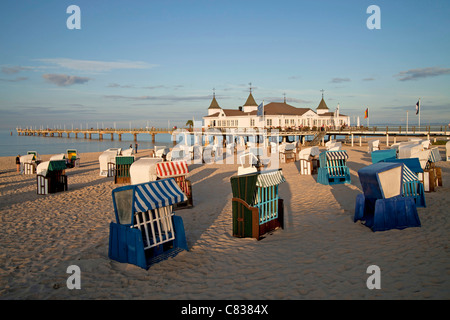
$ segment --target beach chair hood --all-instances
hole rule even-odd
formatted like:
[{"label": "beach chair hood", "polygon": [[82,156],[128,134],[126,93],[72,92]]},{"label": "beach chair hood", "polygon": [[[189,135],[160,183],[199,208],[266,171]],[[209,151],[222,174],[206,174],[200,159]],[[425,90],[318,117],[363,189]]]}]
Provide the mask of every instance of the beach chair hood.
[{"label": "beach chair hood", "polygon": [[169,178],[135,185],[131,185],[117,188],[112,191],[113,202],[117,223],[132,226],[135,212],[142,212],[172,205],[187,200],[186,196],[181,190],[173,178]]},{"label": "beach chair hood", "polygon": [[156,164],[156,174],[158,178],[166,178],[180,176],[184,176],[188,174],[189,172],[187,164],[187,162],[183,160],[179,161],[176,161],[160,162]]}]

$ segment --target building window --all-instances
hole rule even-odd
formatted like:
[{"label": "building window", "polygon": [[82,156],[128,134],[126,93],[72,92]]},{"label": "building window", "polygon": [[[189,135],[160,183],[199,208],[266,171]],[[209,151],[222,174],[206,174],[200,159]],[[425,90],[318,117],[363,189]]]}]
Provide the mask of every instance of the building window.
[{"label": "building window", "polygon": [[267,119],[267,126],[272,126],[272,119]]},{"label": "building window", "polygon": [[252,119],[250,121],[250,126],[254,127],[255,125],[255,121],[256,120]]},{"label": "building window", "polygon": [[235,126],[238,127],[238,120],[235,120]]}]

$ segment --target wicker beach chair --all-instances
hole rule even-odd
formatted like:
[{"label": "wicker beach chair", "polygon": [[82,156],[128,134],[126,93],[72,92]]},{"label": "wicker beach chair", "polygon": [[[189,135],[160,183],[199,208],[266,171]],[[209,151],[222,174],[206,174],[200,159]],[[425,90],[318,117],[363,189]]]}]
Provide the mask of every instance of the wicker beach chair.
[{"label": "wicker beach chair", "polygon": [[165,179],[141,184],[126,186],[114,189],[112,193],[116,222],[110,222],[109,248],[108,253],[110,259],[120,262],[133,264],[145,269],[156,263],[174,256],[184,250],[188,250],[182,218],[175,215],[172,210],[173,205],[186,200],[186,196],[178,186],[174,179]]},{"label": "wicker beach chair", "polygon": [[259,240],[262,239],[263,235],[278,228],[284,228],[283,217],[283,199],[280,199],[278,191],[278,185],[286,181],[281,170],[271,170],[266,172],[248,174],[240,176],[234,176],[230,179],[233,197],[232,200],[232,217],[233,223],[232,232],[234,237],[251,237]]},{"label": "wicker beach chair", "polygon": [[46,161],[39,164],[36,169],[37,177],[37,194],[42,195],[59,192],[65,191],[68,189],[67,182],[67,175],[65,175],[65,169],[67,168],[65,160],[49,160],[51,161]]},{"label": "wicker beach chair", "polygon": [[346,150],[341,150],[337,151],[323,151],[319,156],[320,167],[318,169],[318,173],[317,182],[325,185],[329,185],[345,183],[349,184],[351,181],[350,172],[347,163],[348,156]]},{"label": "wicker beach chair", "polygon": [[129,183],[131,182],[130,169],[131,165],[132,165],[135,159],[134,156],[116,156],[115,162],[115,166],[114,177],[115,184],[122,184]]}]

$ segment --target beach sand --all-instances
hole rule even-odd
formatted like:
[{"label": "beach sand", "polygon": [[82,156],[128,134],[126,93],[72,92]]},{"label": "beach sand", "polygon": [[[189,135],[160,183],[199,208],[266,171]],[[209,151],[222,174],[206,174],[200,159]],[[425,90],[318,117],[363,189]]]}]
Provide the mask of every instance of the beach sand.
[{"label": "beach sand", "polygon": [[[67,170],[69,191],[46,195],[36,195],[36,176],[16,174],[14,157],[0,157],[0,299],[149,299],[156,300],[187,299],[218,300],[233,299],[242,300],[355,299],[450,299],[449,215],[450,201],[450,162],[441,161],[437,164],[442,168],[443,185],[434,192],[426,193],[427,208],[417,208],[422,227],[374,232],[359,222],[353,223],[355,198],[361,191],[357,170],[371,163],[366,143],[352,147],[345,145],[341,148],[348,151],[352,184],[325,186],[316,182],[317,175],[309,176],[299,175],[299,162],[280,164],[287,182],[280,185],[280,195],[285,205],[285,228],[273,232],[260,241],[232,236],[230,176],[236,174],[238,165],[196,164],[189,165],[194,199],[194,208],[175,211],[183,220],[189,249],[146,270],[133,265],[116,262],[108,258],[109,222],[115,220],[111,192],[116,186],[113,179],[99,176],[98,153],[81,154],[81,167]],[[368,290],[366,283],[369,275],[366,270],[372,264],[381,268],[381,289]],[[81,269],[81,289],[69,290],[66,285],[69,275],[66,268],[75,264]],[[148,156],[148,150],[141,150],[136,157]],[[442,145],[440,149],[443,159],[445,154]]]}]

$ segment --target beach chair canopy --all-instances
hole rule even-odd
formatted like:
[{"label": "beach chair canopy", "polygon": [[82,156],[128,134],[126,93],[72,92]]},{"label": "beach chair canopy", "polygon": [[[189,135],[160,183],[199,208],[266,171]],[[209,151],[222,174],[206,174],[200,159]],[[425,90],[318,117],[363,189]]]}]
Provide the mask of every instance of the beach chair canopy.
[{"label": "beach chair canopy", "polygon": [[67,153],[67,157],[69,160],[74,159],[78,158],[77,157],[77,150],[75,149],[69,149],[65,152]]},{"label": "beach chair canopy", "polygon": [[265,187],[263,188],[270,187],[276,185],[278,185],[286,181],[282,173],[282,171],[278,170],[269,170],[271,171],[266,171],[259,174],[258,175],[256,182],[256,186],[261,187]]},{"label": "beach chair canopy", "polygon": [[169,178],[140,184],[121,187],[114,189],[112,193],[114,207],[117,223],[124,225],[134,225],[134,213],[139,212],[143,212],[173,205],[187,200],[186,196],[181,190],[173,178]]},{"label": "beach chair canopy", "polygon": [[404,145],[400,145],[398,149],[398,157],[399,159],[406,158],[416,157],[419,152],[423,150],[422,144],[420,143],[415,142],[413,143],[412,143]]},{"label": "beach chair canopy", "polygon": [[166,178],[180,176],[184,176],[188,174],[189,172],[187,162],[183,160],[179,161],[175,161],[161,162],[156,164],[156,174],[158,178]]},{"label": "beach chair canopy", "polygon": [[63,153],[59,154],[58,154],[51,156],[49,160],[64,160],[65,158],[65,154]]},{"label": "beach chair canopy", "polygon": [[401,195],[402,191],[403,173],[403,163],[379,162],[363,168],[358,171],[359,177],[363,191],[365,197],[371,199],[386,199]]},{"label": "beach chair canopy", "polygon": [[348,159],[348,155],[347,152],[343,150],[344,151],[338,151],[326,152],[326,159],[330,161],[335,160],[346,160]]},{"label": "beach chair canopy", "polygon": [[131,164],[130,171],[130,180],[131,184],[138,184],[157,180],[156,169],[156,164],[164,160],[161,158],[141,158]]},{"label": "beach chair canopy", "polygon": [[67,169],[67,166],[65,160],[52,160],[48,161],[45,161],[39,164],[36,169],[36,174],[45,176],[50,172],[61,171]]},{"label": "beach chair canopy", "polygon": [[419,173],[423,173],[423,169],[420,163],[419,158],[409,158],[405,159],[389,159],[384,162],[402,163],[409,169],[413,172],[417,174]]},{"label": "beach chair canopy", "polygon": [[372,163],[376,163],[382,161],[386,161],[389,159],[396,159],[396,149],[389,149],[385,150],[376,150],[372,152],[371,151],[371,155]]},{"label": "beach chair canopy", "polygon": [[34,154],[26,154],[28,155],[21,156],[20,159],[20,163],[30,163],[32,162],[34,158]]}]

